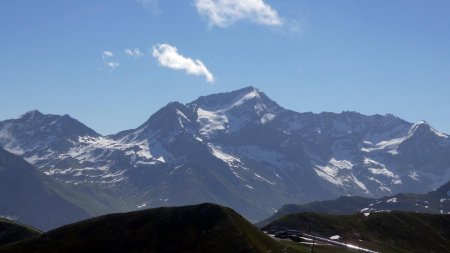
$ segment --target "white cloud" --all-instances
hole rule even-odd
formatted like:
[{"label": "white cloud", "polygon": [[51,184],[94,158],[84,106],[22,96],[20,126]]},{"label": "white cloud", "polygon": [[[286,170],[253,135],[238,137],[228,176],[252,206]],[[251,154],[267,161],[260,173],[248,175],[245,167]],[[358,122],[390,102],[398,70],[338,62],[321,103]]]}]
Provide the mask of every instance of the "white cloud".
[{"label": "white cloud", "polygon": [[131,49],[128,48],[124,50],[124,53],[128,56],[132,57],[136,59],[142,57],[143,55],[144,54],[140,51],[141,50],[137,48]]},{"label": "white cloud", "polygon": [[104,51],[102,55],[102,58],[105,59],[106,59],[114,57],[114,54],[110,51]]},{"label": "white cloud", "polygon": [[138,4],[142,5],[145,8],[150,11],[155,15],[160,13],[161,11],[159,7],[159,0],[136,0]]},{"label": "white cloud", "polygon": [[159,44],[155,46],[154,45],[152,54],[158,61],[160,65],[166,67],[177,70],[184,70],[186,73],[199,76],[202,75],[206,77],[207,82],[212,83],[214,82],[214,78],[212,74],[206,67],[203,62],[197,59],[195,60],[185,57],[178,53],[178,51],[176,47],[166,44]]},{"label": "white cloud", "polygon": [[107,66],[112,70],[116,69],[119,65],[119,63],[114,61],[109,61],[111,62],[105,62],[106,66]]},{"label": "white cloud", "polygon": [[279,16],[276,10],[264,2],[264,0],[195,0],[195,5],[199,14],[207,18],[211,26],[214,25],[221,27],[226,27],[240,20],[247,20],[259,24],[271,26],[283,26],[283,21]]},{"label": "white cloud", "polygon": [[112,70],[116,69],[119,65],[120,64],[116,61],[114,61],[114,53],[110,51],[104,51],[102,54],[103,63],[110,69]]}]

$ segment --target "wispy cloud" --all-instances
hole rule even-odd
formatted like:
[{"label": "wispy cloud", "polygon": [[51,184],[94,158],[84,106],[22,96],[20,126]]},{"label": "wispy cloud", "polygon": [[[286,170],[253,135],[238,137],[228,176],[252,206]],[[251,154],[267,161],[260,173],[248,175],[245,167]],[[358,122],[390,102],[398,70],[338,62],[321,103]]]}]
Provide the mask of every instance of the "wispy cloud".
[{"label": "wispy cloud", "polygon": [[144,55],[141,51],[141,50],[137,48],[132,49],[126,48],[128,49],[124,49],[124,53],[128,56],[132,57],[136,59],[142,57]]},{"label": "wispy cloud", "polygon": [[114,61],[110,61],[112,62],[105,62],[106,66],[107,66],[111,69],[113,70],[119,66],[119,63]]},{"label": "wispy cloud", "polygon": [[118,62],[114,60],[114,53],[110,51],[104,51],[102,54],[103,63],[111,70],[112,70],[116,69],[119,65],[119,63]]},{"label": "wispy cloud", "polygon": [[109,58],[115,57],[114,56],[114,54],[110,51],[104,51],[102,55],[102,58],[105,60]]},{"label": "wispy cloud", "polygon": [[138,4],[140,4],[141,5],[152,13],[156,15],[161,13],[161,9],[159,7],[159,0],[136,0]]},{"label": "wispy cloud", "polygon": [[177,48],[168,44],[159,44],[153,47],[152,55],[156,58],[161,66],[177,70],[184,70],[188,74],[200,76],[205,76],[207,82],[212,83],[214,82],[214,78],[212,74],[203,63],[203,62],[197,59],[194,60],[179,54]]},{"label": "wispy cloud", "polygon": [[226,27],[236,22],[243,20],[247,20],[254,23],[270,26],[283,26],[283,21],[279,16],[276,10],[264,2],[264,0],[195,0],[195,5],[199,14],[207,18],[211,26]]}]

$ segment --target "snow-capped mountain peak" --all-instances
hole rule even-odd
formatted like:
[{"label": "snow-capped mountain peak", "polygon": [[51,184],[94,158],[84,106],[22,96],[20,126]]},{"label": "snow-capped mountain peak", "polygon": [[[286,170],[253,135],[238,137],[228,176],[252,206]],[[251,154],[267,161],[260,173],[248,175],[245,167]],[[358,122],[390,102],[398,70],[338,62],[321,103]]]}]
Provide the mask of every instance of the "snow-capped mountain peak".
[{"label": "snow-capped mountain peak", "polygon": [[438,137],[444,138],[448,138],[448,135],[445,134],[440,132],[435,129],[427,122],[423,120],[422,120],[412,126],[408,133],[409,136],[416,135],[420,135],[422,136],[431,134]]},{"label": "snow-capped mountain peak", "polygon": [[188,104],[188,107],[199,107],[205,110],[211,111],[226,110],[230,110],[244,105],[250,101],[252,101],[252,104],[261,103],[266,104],[272,106],[278,106],[275,102],[271,100],[262,92],[253,86],[249,86],[235,91],[223,93],[215,94],[207,96],[203,96],[192,102]]},{"label": "snow-capped mountain peak", "polygon": [[137,141],[148,140],[157,136],[155,135],[164,136],[172,136],[182,131],[193,131],[195,125],[196,115],[184,105],[178,102],[171,102],[149,117],[151,118],[135,129],[127,130],[112,136],[113,139],[125,141]]},{"label": "snow-capped mountain peak", "polygon": [[153,114],[139,127],[108,136],[102,136],[69,116],[49,115],[31,111],[18,119],[0,121],[0,146],[20,155],[48,175],[68,183],[79,184],[92,183],[97,186],[117,193],[120,198],[129,198],[139,206],[176,205],[209,201],[222,203],[237,209],[252,219],[262,218],[285,203],[327,199],[343,195],[359,195],[377,197],[400,192],[426,192],[450,178],[450,142],[447,135],[439,132],[425,122],[413,124],[390,114],[369,116],[354,112],[330,113],[300,113],[284,109],[255,87],[247,87],[236,91],[205,96],[185,105],[178,102],[169,103]]},{"label": "snow-capped mountain peak", "polygon": [[200,129],[200,133],[208,138],[218,133],[232,133],[238,131],[244,126],[249,123],[258,124],[265,124],[275,119],[278,113],[285,110],[269,98],[262,92],[254,87],[250,86],[242,89],[230,92],[211,95],[202,97],[186,105],[197,113],[197,119]]}]

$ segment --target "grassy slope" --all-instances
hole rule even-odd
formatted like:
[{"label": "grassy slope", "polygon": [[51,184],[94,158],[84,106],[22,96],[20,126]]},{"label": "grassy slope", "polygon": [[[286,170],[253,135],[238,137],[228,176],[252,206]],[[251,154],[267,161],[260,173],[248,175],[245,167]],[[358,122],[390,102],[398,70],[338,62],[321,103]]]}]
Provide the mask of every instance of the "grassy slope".
[{"label": "grassy slope", "polygon": [[[277,241],[262,233],[248,221],[231,209],[211,204],[201,205],[167,208],[158,208],[126,213],[105,215],[62,227],[32,238],[0,247],[0,253],[21,252],[49,252],[62,252],[66,253],[77,252],[165,252],[212,252],[270,252],[303,253],[310,252],[310,247],[286,240]],[[271,224],[272,225],[305,230],[324,237],[339,234],[342,241],[382,252],[446,252],[450,247],[450,215],[438,215],[397,212],[391,213],[373,213],[368,217],[359,214],[351,215],[333,215],[314,213],[302,213],[285,216]],[[352,251],[331,246],[315,246],[315,252],[322,253],[334,252],[335,253]]]},{"label": "grassy slope", "polygon": [[269,225],[282,226],[294,229],[309,230],[316,234],[324,237],[328,237],[334,235],[341,235],[342,241],[382,252],[447,252],[450,247],[450,215],[438,215],[400,212],[393,212],[391,213],[373,213],[367,217],[361,214],[349,215],[335,215],[312,213],[303,213],[287,215],[273,222]]},{"label": "grassy slope", "polygon": [[288,204],[283,206],[274,214],[268,218],[264,220],[257,223],[257,226],[261,227],[266,225],[286,215],[295,213],[306,212],[324,213],[335,214],[351,214],[375,201],[374,199],[367,198],[355,196],[345,196],[332,200],[320,201],[316,201],[308,203],[302,204]]},{"label": "grassy slope", "polygon": [[112,193],[108,193],[105,189],[99,189],[94,186],[84,185],[68,185],[58,182],[53,182],[52,184],[48,184],[49,187],[67,201],[84,210],[84,211],[92,216],[102,215],[108,213],[131,211],[136,209],[135,203],[129,200],[121,199]]},{"label": "grassy slope", "polygon": [[[231,209],[211,204],[202,204],[202,205],[168,208],[159,208],[120,214],[114,214],[98,217],[62,227],[34,238],[0,248],[0,252],[44,252],[48,253],[57,252],[106,252],[110,253],[117,252],[211,252],[282,252],[283,246],[264,234],[238,214]],[[285,252],[300,252],[289,250]]]},{"label": "grassy slope", "polygon": [[[355,196],[345,196],[332,200],[318,201],[302,204],[287,204],[283,206],[273,215],[268,218],[257,223],[257,226],[262,227],[277,219],[289,214],[304,212],[311,212],[333,214],[351,214],[356,213],[365,208],[372,208],[375,210],[389,210],[437,214],[450,212],[450,195],[447,193],[450,192],[450,182],[447,182],[436,190],[425,194],[419,194],[403,193],[376,199],[367,198]],[[397,201],[388,203],[388,200],[393,198]]]},{"label": "grassy slope", "polygon": [[33,237],[34,236],[40,235],[42,232],[34,228],[17,223],[13,221],[1,218],[0,219],[0,246],[5,244],[22,240]]}]

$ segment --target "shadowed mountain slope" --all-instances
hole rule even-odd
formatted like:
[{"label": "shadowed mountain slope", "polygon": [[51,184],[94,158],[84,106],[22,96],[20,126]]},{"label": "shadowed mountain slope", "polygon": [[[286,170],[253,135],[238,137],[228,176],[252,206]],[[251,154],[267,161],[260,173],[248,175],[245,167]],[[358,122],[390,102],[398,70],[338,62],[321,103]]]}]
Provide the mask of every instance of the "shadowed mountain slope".
[{"label": "shadowed mountain slope", "polygon": [[100,214],[108,212],[112,212],[121,208],[126,209],[126,205],[120,208],[121,200],[111,198],[104,190],[100,193],[95,187],[67,185],[56,181],[50,177],[40,172],[34,167],[20,157],[10,153],[0,147],[0,217],[3,217],[36,227],[44,231],[58,227],[62,225],[91,217]]},{"label": "shadowed mountain slope", "polygon": [[33,237],[34,236],[40,235],[42,232],[34,228],[20,224],[10,220],[6,219],[0,218],[0,246],[10,243],[22,240]]},{"label": "shadowed mountain slope", "polygon": [[44,253],[61,252],[67,253],[74,252],[159,252],[163,253],[180,252],[234,252],[238,253],[257,252],[282,252],[282,246],[272,239],[261,232],[242,217],[231,209],[211,204],[200,204],[202,205],[168,208],[159,208],[120,214],[113,214],[90,219],[56,229],[37,237],[0,248],[0,252],[24,252]]}]

